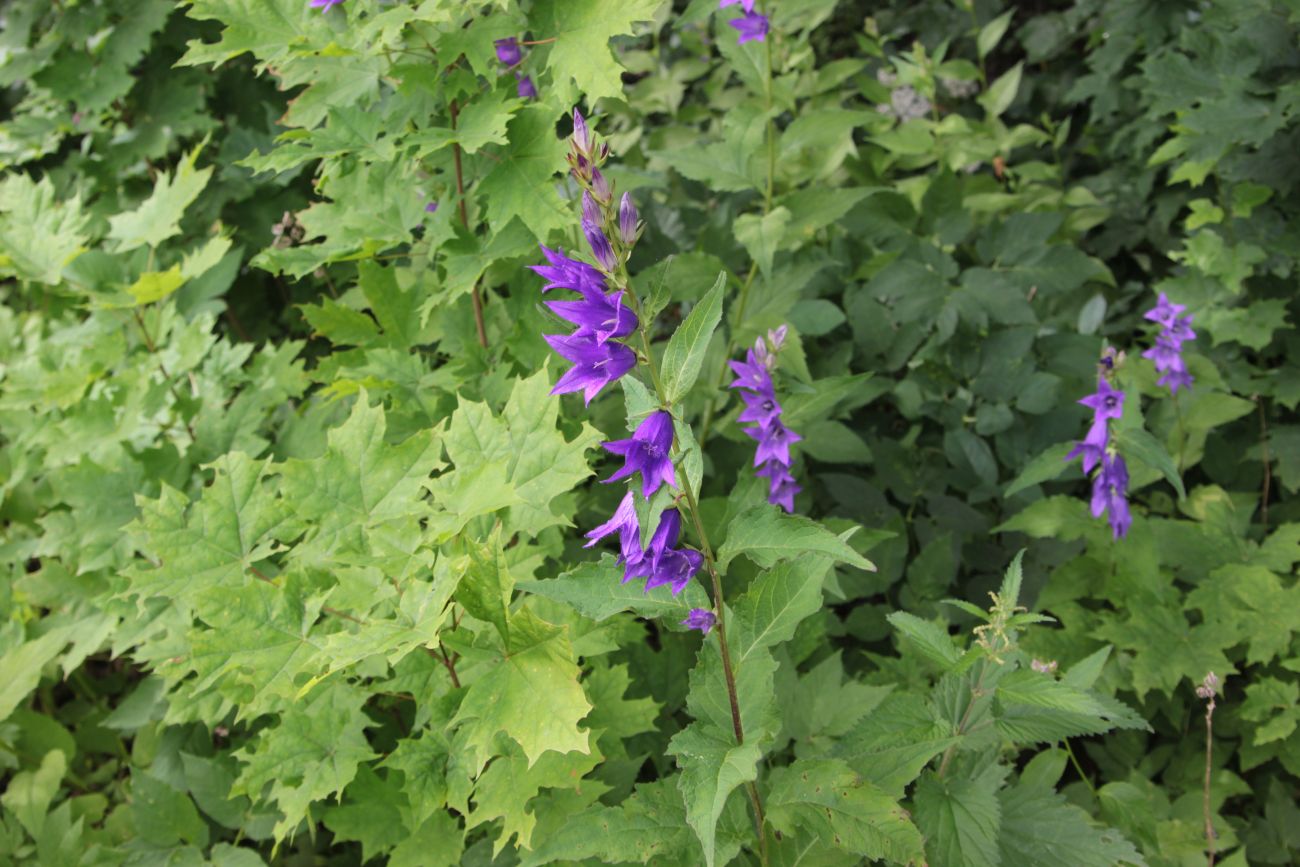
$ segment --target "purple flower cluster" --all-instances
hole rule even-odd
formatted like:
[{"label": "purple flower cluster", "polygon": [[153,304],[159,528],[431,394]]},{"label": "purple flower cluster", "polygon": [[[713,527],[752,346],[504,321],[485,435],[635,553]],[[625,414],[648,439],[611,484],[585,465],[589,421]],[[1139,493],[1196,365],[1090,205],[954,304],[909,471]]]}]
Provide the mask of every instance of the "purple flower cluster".
[{"label": "purple flower cluster", "polygon": [[790,445],[803,439],[784,425],[781,420],[782,409],[776,398],[771,372],[776,363],[776,354],[786,337],[786,326],[781,327],[769,333],[766,340],[760,336],[753,349],[747,350],[745,362],[729,361],[736,376],[730,387],[739,388],[745,408],[738,417],[738,421],[754,423],[744,429],[747,435],[757,441],[754,463],[756,475],[769,479],[769,502],[780,506],[787,512],[793,511],[795,495],[801,490],[790,471],[791,462]]},{"label": "purple flower cluster", "polygon": [[769,20],[767,16],[754,11],[755,0],[719,0],[719,8],[723,9],[735,5],[740,4],[743,10],[743,16],[728,21],[731,27],[737,30],[739,34],[738,43],[743,44],[749,41],[765,41],[769,28]]},{"label": "purple flower cluster", "polygon": [[498,60],[509,69],[513,69],[517,82],[517,93],[520,98],[529,99],[534,99],[538,98],[538,92],[531,78],[515,68],[523,61],[523,50],[516,36],[494,41],[495,52]]},{"label": "purple flower cluster", "polygon": [[[575,364],[558,381],[551,394],[582,391],[587,404],[607,385],[623,376],[636,365],[636,353],[618,340],[632,334],[640,326],[636,314],[623,302],[624,290],[610,291],[606,279],[623,265],[637,236],[637,213],[629,197],[625,194],[616,219],[612,214],[612,189],[597,167],[609,155],[607,146],[596,147],[582,115],[574,110],[574,130],[569,157],[575,179],[583,188],[582,227],[599,267],[566,256],[562,251],[541,247],[550,264],[529,267],[547,280],[542,292],[560,288],[576,292],[582,300],[546,302],[548,307],[560,318],[578,327],[569,335],[543,335],[555,352]],[[629,237],[620,230],[615,236],[620,249],[616,252],[605,229],[612,222],[633,226]]]},{"label": "purple flower cluster", "polygon": [[[542,250],[550,264],[530,267],[547,281],[542,292],[560,288],[577,293],[582,300],[547,301],[548,308],[560,318],[577,326],[569,335],[543,335],[555,351],[575,364],[558,381],[551,394],[583,391],[587,404],[607,385],[625,375],[637,362],[636,354],[620,340],[634,333],[640,324],[634,311],[623,301],[627,291],[625,264],[642,230],[636,208],[627,194],[615,205],[613,187],[599,171],[609,154],[608,145],[597,143],[583,116],[575,110],[568,158],[572,175],[582,190],[581,223],[596,265],[585,263],[543,246]],[[683,591],[704,560],[699,552],[677,546],[682,518],[675,507],[664,510],[646,548],[641,548],[641,530],[636,508],[636,493],[629,489],[610,520],[586,534],[588,548],[614,533],[619,541],[618,563],[624,567],[623,582],[644,577],[646,590],[667,584],[675,595]],[[674,441],[673,417],[666,409],[650,412],[628,439],[605,442],[604,449],[623,458],[623,466],[604,481],[615,482],[639,473],[642,498],[649,499],[663,486],[676,487],[676,470],[671,457]],[[706,618],[692,611],[693,627],[707,632],[713,623]]]},{"label": "purple flower cluster", "polygon": [[[1109,437],[1109,422],[1122,416],[1125,393],[1113,387],[1108,377],[1104,374],[1099,377],[1097,392],[1078,401],[1094,410],[1093,419],[1087,434],[1066,456],[1067,461],[1081,456],[1085,475],[1100,464],[1101,470],[1094,476],[1090,510],[1095,518],[1107,514],[1114,538],[1124,537],[1131,524],[1131,516],[1126,497],[1128,473],[1125,461],[1116,451]],[[1108,356],[1102,369],[1108,374],[1112,368]]]},{"label": "purple flower cluster", "polygon": [[1157,305],[1143,315],[1162,327],[1153,347],[1143,353],[1143,357],[1151,359],[1161,374],[1157,384],[1168,386],[1172,394],[1176,394],[1179,388],[1190,388],[1194,380],[1187,370],[1182,354],[1184,342],[1195,339],[1196,333],[1191,329],[1192,315],[1181,316],[1186,307],[1171,302],[1163,291],[1159,296]]}]

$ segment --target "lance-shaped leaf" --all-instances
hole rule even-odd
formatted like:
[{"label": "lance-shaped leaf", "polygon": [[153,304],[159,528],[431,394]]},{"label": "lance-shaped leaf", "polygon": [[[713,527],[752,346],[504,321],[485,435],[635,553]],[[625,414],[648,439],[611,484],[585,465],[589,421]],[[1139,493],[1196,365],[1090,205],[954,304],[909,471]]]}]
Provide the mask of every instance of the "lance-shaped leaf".
[{"label": "lance-shaped leaf", "polygon": [[475,752],[474,765],[480,769],[495,752],[492,745],[497,732],[504,732],[520,744],[531,765],[549,749],[563,753],[588,750],[589,731],[578,727],[578,722],[592,710],[578,681],[579,671],[566,629],[541,620],[524,608],[509,617],[509,642],[503,646],[501,658],[470,686],[452,724],[467,727],[467,746]]},{"label": "lance-shaped leaf", "polygon": [[665,348],[662,365],[664,387],[669,402],[675,402],[688,392],[697,379],[707,350],[721,317],[722,297],[726,284],[726,272],[720,272],[713,286],[694,307],[680,326],[676,329]]},{"label": "lance-shaped leaf", "polygon": [[785,834],[793,834],[801,828],[813,831],[822,841],[864,857],[898,863],[920,862],[924,855],[921,835],[901,806],[885,792],[865,780],[842,761],[829,760],[801,760],[772,772],[767,803],[767,818],[772,827]]},{"label": "lance-shaped leaf", "polygon": [[781,563],[760,575],[735,605],[733,625],[730,629],[737,662],[742,663],[753,655],[756,650],[773,647],[792,638],[799,623],[822,607],[822,584],[831,565],[829,558],[810,555]]},{"label": "lance-shaped leaf", "polygon": [[760,747],[752,740],[742,745],[737,744],[730,728],[723,729],[711,722],[698,720],[679,732],[669,743],[668,753],[675,756],[681,772],[678,783],[686,808],[686,820],[695,831],[703,849],[706,865],[714,867],[717,847],[717,824],[729,797],[737,788],[756,779],[757,763],[761,756]]},{"label": "lance-shaped leaf", "polygon": [[769,568],[782,559],[791,559],[811,554],[824,556],[869,571],[875,571],[874,565],[851,548],[844,540],[816,522],[799,515],[788,515],[772,505],[762,505],[745,510],[731,521],[726,539],[718,550],[718,568],[724,570],[735,556],[743,553],[760,566]]}]

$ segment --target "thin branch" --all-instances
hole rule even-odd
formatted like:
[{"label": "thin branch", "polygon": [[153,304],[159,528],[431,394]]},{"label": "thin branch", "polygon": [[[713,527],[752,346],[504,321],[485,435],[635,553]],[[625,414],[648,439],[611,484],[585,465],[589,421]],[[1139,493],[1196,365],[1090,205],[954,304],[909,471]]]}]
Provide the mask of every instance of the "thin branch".
[{"label": "thin branch", "polygon": [[[453,156],[458,198],[458,208],[463,226],[468,230],[469,224],[465,199],[465,193],[461,146],[458,141],[453,143]],[[476,278],[471,295],[474,316],[478,342],[483,349],[488,347],[479,285]],[[452,131],[456,131],[459,111],[457,100],[452,100],[450,104],[450,115]]]}]

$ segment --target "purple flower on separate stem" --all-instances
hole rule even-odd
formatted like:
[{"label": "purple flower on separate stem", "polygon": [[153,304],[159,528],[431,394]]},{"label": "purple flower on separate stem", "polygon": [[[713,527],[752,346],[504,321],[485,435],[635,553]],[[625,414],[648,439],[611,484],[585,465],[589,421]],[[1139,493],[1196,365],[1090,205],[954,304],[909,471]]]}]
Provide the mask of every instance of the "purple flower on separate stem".
[{"label": "purple flower on separate stem", "polygon": [[739,3],[742,7],[745,13],[752,13],[755,4],[755,0],[720,0],[719,5],[720,10]]},{"label": "purple flower on separate stem", "polygon": [[619,226],[621,238],[626,246],[631,247],[636,241],[639,216],[636,208],[629,194],[625,192],[620,200],[619,215]]},{"label": "purple flower on separate stem", "polygon": [[628,490],[610,520],[588,532],[585,537],[590,540],[584,547],[590,548],[610,533],[618,533],[621,548],[618,563],[632,567],[641,562],[643,555],[640,545],[640,529],[636,514],[633,493]]},{"label": "purple flower on separate stem", "polygon": [[436,213],[439,207],[439,203],[435,201],[431,201],[426,204],[424,208],[425,212],[431,214]]},{"label": "purple flower on separate stem", "polygon": [[557,335],[542,335],[548,343],[559,355],[576,364],[561,377],[550,393],[554,395],[579,391],[583,391],[585,403],[589,404],[602,388],[626,374],[636,363],[635,353],[621,343],[613,342],[598,343],[589,336],[580,337]]},{"label": "purple flower on separate stem", "polygon": [[588,264],[564,255],[562,250],[553,250],[542,245],[541,249],[551,265],[536,265],[527,266],[548,281],[541,291],[545,292],[555,288],[570,289],[581,293],[585,296],[591,293],[603,293],[606,288],[605,278],[597,269]]},{"label": "purple flower on separate stem", "polygon": [[769,461],[777,461],[787,468],[791,462],[789,448],[791,444],[802,440],[801,436],[785,427],[780,421],[776,421],[766,428],[744,428],[745,433],[758,442],[753,466],[757,467]]},{"label": "purple flower on separate stem", "polygon": [[1158,296],[1157,306],[1144,313],[1144,318],[1167,328],[1171,327],[1178,316],[1186,309],[1185,305],[1173,304],[1163,291]]},{"label": "purple flower on separate stem", "polygon": [[1093,409],[1095,421],[1121,418],[1125,396],[1123,392],[1112,387],[1107,379],[1101,378],[1098,383],[1098,388],[1095,393],[1079,400],[1078,402]]},{"label": "purple flower on separate stem", "polygon": [[694,608],[689,611],[687,618],[680,622],[682,625],[686,626],[690,629],[696,629],[707,635],[716,623],[716,615],[711,611],[704,609]]},{"label": "purple flower on separate stem", "polygon": [[739,32],[738,44],[743,44],[749,41],[764,41],[769,30],[769,19],[764,15],[754,12],[747,12],[743,17],[729,20],[728,24]]},{"label": "purple flower on separate stem", "polygon": [[1103,455],[1101,471],[1094,477],[1091,501],[1091,512],[1094,517],[1100,517],[1103,513],[1107,514],[1114,538],[1118,539],[1125,536],[1132,522],[1126,495],[1129,478],[1125,461],[1121,456],[1109,454]]},{"label": "purple flower on separate stem", "polygon": [[621,303],[623,291],[607,295],[602,292],[585,292],[583,301],[562,301],[546,302],[547,306],[560,317],[578,326],[571,336],[575,338],[593,337],[598,345],[612,338],[626,337],[635,331],[639,323],[635,313],[626,305]]},{"label": "purple flower on separate stem", "polygon": [[504,66],[511,67],[521,62],[522,58],[522,51],[516,36],[494,41],[495,52],[498,59]]},{"label": "purple flower on separate stem", "polygon": [[333,7],[341,4],[344,0],[312,0],[308,5],[312,8],[318,8],[325,12]]},{"label": "purple flower on separate stem", "polygon": [[625,457],[625,465],[604,482],[609,483],[625,478],[637,471],[642,475],[642,495],[648,499],[664,484],[675,487],[675,469],[671,459],[671,450],[674,437],[672,415],[666,411],[661,410],[650,414],[637,428],[632,438],[607,442],[602,445],[605,450]]},{"label": "purple flower on separate stem", "polygon": [[532,80],[529,76],[520,74],[516,71],[517,83],[517,94],[519,98],[526,99],[534,99],[538,98],[538,92]]},{"label": "purple flower on separate stem", "polygon": [[599,224],[585,219],[582,222],[582,228],[594,255],[598,262],[606,271],[611,272],[617,268],[617,259],[610,243]]}]

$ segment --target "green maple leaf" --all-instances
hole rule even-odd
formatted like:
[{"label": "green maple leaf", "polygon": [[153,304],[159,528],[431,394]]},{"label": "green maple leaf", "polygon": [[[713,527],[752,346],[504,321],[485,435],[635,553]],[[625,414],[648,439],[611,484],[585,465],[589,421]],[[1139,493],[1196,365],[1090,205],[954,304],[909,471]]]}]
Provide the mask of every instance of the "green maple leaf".
[{"label": "green maple leaf", "polygon": [[254,741],[234,754],[245,766],[232,788],[232,794],[243,794],[260,801],[265,793],[279,808],[284,817],[274,827],[275,838],[282,839],[306,817],[311,804],[342,791],[354,779],[359,763],[375,758],[363,731],[372,724],[362,709],[370,694],[351,686],[336,681],[316,693],[307,701],[289,705],[281,714],[279,724],[262,729]]},{"label": "green maple leaf", "polygon": [[135,210],[109,217],[110,229],[107,237],[116,241],[119,253],[142,246],[155,247],[164,240],[180,233],[180,221],[186,209],[204,189],[213,172],[212,165],[200,170],[194,167],[203,147],[202,143],[188,153],[178,165],[174,173],[159,175],[152,194]]},{"label": "green maple leaf", "polygon": [[187,16],[199,20],[215,20],[225,25],[217,43],[204,43],[198,40],[189,40],[186,53],[176,65],[220,64],[247,51],[263,61],[276,60],[290,55],[295,47],[308,41],[308,34],[315,34],[323,46],[328,40],[329,28],[318,11],[294,0],[195,0],[188,9]]},{"label": "green maple leaf", "polygon": [[[571,96],[570,79],[590,106],[603,97],[620,98],[623,94],[621,76],[624,69],[613,56],[608,43],[612,37],[632,34],[634,22],[652,20],[662,0],[626,0],[620,3],[609,3],[602,0],[545,0],[535,6],[530,17],[535,32],[553,34],[556,40],[547,59],[547,67],[552,73],[553,82],[564,93]],[[576,100],[565,97],[560,100],[566,105]]]},{"label": "green maple leaf", "polygon": [[504,732],[520,744],[531,765],[548,749],[562,753],[589,750],[589,732],[577,725],[592,709],[578,681],[579,669],[565,628],[551,625],[523,608],[509,618],[509,639],[498,661],[470,686],[452,724],[467,728],[466,746],[476,755],[474,762],[480,769],[495,752],[493,745],[497,732]]},{"label": "green maple leaf", "polygon": [[597,749],[589,752],[573,751],[566,753],[546,752],[534,763],[529,762],[517,746],[511,745],[502,754],[495,757],[476,783],[473,799],[473,808],[467,817],[466,830],[496,819],[502,819],[502,831],[493,844],[493,854],[497,856],[514,835],[520,848],[530,848],[537,816],[528,811],[528,803],[544,788],[580,788],[583,783],[583,777],[597,766],[603,758]]},{"label": "green maple leaf", "polygon": [[369,407],[364,390],[357,397],[347,422],[329,432],[326,453],[311,461],[292,459],[283,466],[283,494],[300,518],[315,529],[311,541],[317,550],[328,551],[345,542],[360,550],[365,550],[365,530],[394,519],[423,516],[429,509],[421,496],[421,486],[442,463],[436,431],[424,430],[395,445],[385,442],[387,424],[383,407]]},{"label": "green maple leaf", "polygon": [[1094,631],[1096,637],[1132,652],[1131,673],[1133,688],[1139,699],[1153,688],[1171,696],[1187,680],[1197,684],[1211,670],[1222,677],[1237,670],[1222,652],[1237,643],[1240,637],[1230,624],[1211,622],[1191,626],[1175,602],[1167,598],[1161,599],[1147,594],[1146,598],[1130,600],[1126,610],[1128,616],[1122,620],[1112,617]]},{"label": "green maple leaf", "polygon": [[147,557],[158,562],[156,569],[134,568],[129,593],[142,599],[157,595],[185,601],[211,588],[242,587],[255,564],[269,556],[276,543],[276,533],[288,516],[288,510],[266,482],[267,461],[258,461],[236,451],[214,461],[214,482],[204,489],[197,502],[190,504],[184,495],[164,484],[158,500],[136,500],[142,515],[127,528]]},{"label": "green maple leaf", "polygon": [[392,848],[406,839],[407,831],[402,822],[402,812],[406,805],[401,789],[392,778],[382,778],[367,765],[361,764],[353,781],[344,789],[342,805],[325,810],[322,820],[339,842],[353,841],[361,844],[363,863]]},{"label": "green maple leaf", "polygon": [[56,202],[54,190],[48,176],[35,183],[25,174],[14,172],[0,183],[0,247],[0,276],[14,275],[20,278],[53,285],[60,283],[63,268],[83,251],[86,238],[84,231],[89,216],[82,213],[80,199],[76,198],[63,202]]},{"label": "green maple leaf", "polygon": [[571,212],[556,192],[555,175],[564,168],[565,144],[555,134],[555,112],[539,105],[521,110],[508,123],[509,146],[497,153],[499,160],[478,185],[478,193],[487,199],[486,217],[494,232],[500,233],[515,216],[540,240],[547,239],[552,230],[566,228],[572,221]]}]

